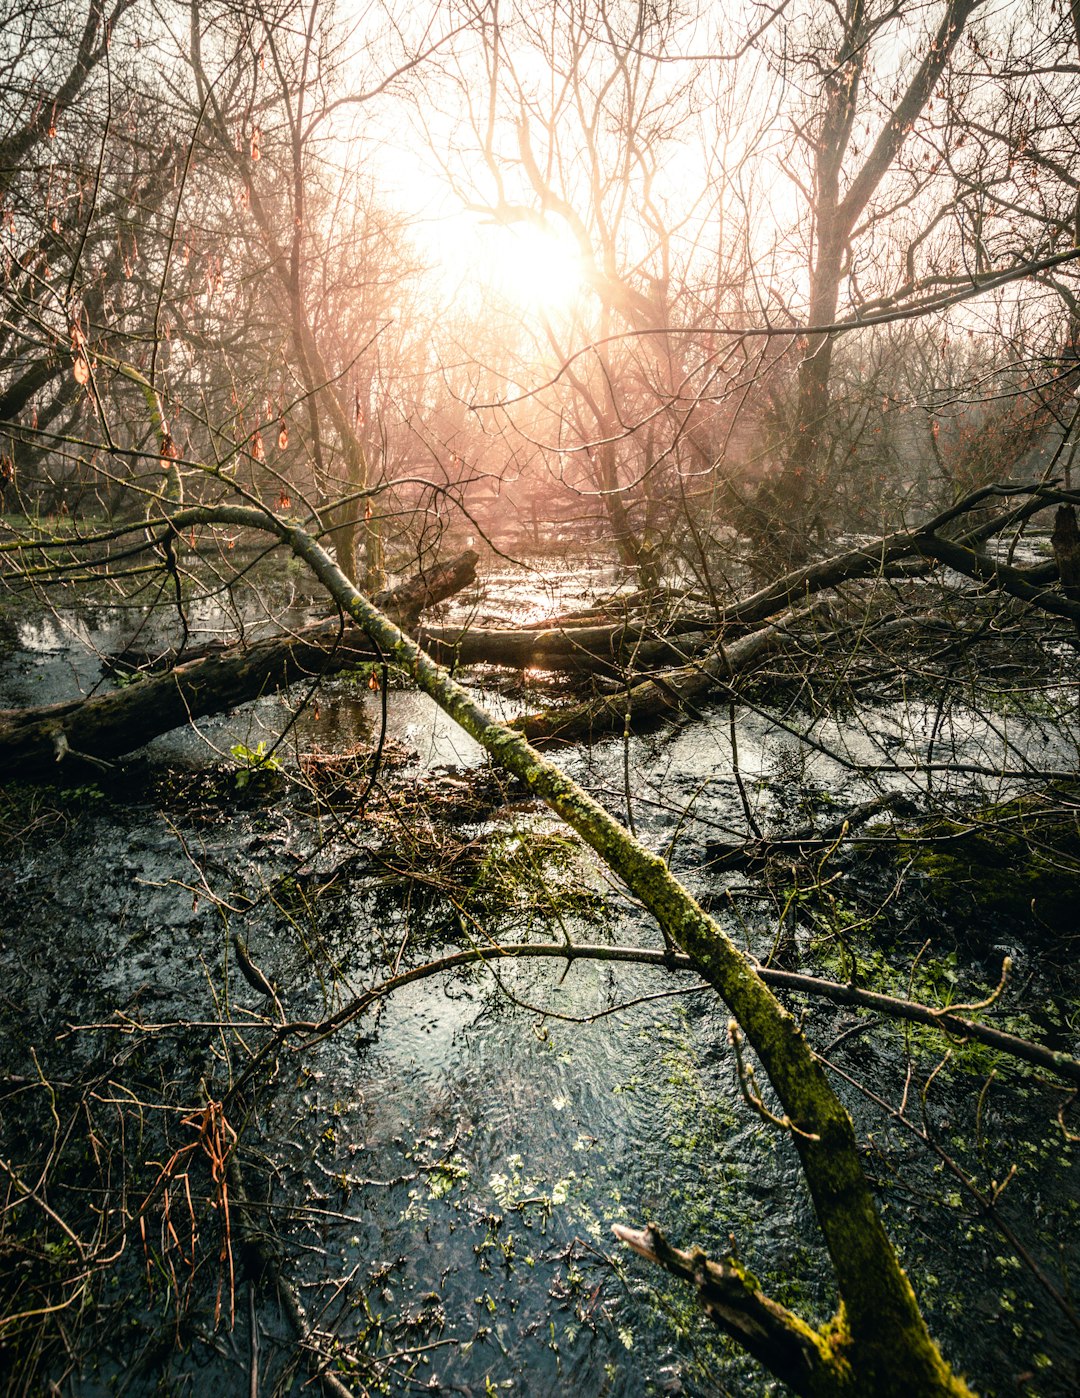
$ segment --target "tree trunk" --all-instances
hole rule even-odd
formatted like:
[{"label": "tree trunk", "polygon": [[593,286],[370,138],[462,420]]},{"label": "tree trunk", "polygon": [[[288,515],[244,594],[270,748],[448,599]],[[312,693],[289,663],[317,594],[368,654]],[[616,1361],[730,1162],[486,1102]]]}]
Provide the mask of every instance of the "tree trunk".
[{"label": "tree trunk", "polygon": [[809,330],[798,372],[798,394],[790,447],[776,477],[764,484],[755,503],[772,525],[755,544],[762,565],[788,567],[806,557],[806,540],[823,502],[813,499],[830,405],[832,336],[812,329],[835,324],[849,242],[875,191],[892,167],[913,124],[932,95],[969,16],[982,0],[950,0],[928,50],[887,117],[859,168],[843,179],[856,116],[857,98],[868,46],[878,22],[859,0],[848,0],[842,36],[824,78],[825,105],[812,149],[814,180],[813,200],[814,242],[810,265],[810,291],[806,323]]}]

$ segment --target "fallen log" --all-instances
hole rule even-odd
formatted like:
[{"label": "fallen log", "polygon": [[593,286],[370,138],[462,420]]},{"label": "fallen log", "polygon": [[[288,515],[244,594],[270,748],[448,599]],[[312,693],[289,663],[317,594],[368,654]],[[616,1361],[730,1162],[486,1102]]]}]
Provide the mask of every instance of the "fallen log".
[{"label": "fallen log", "polygon": [[[333,673],[379,657],[359,627],[336,620],[314,624],[291,635],[265,638],[241,647],[214,648],[178,664],[166,674],[139,679],[122,689],[88,699],[80,697],[56,704],[21,710],[0,710],[0,772],[4,777],[44,775],[59,762],[73,758],[99,766],[140,747],[165,732],[279,690],[295,682]],[[419,574],[382,596],[384,608],[406,621],[474,581],[477,555],[469,550],[447,563]]]},{"label": "fallen log", "polygon": [[[662,637],[636,626],[605,625],[574,631],[455,627],[426,627],[404,626],[439,663],[451,668],[485,664],[520,670],[540,670],[613,675],[622,679],[629,668],[641,670],[685,660],[715,644],[715,633],[698,629],[682,632],[677,628]],[[183,653],[158,656],[131,649],[109,656],[109,669],[123,673],[146,672],[162,673],[184,663],[234,651],[237,643],[216,641]],[[336,621],[314,623],[279,638],[284,644],[304,640],[318,646],[340,629]],[[376,651],[350,624],[348,642],[353,652],[348,664],[377,659]]]},{"label": "fallen log", "polygon": [[1058,577],[1057,565],[1020,569],[935,534],[929,533],[921,536],[918,541],[919,552],[926,558],[935,560],[973,580],[1016,597],[1052,614],[1070,619],[1080,627],[1080,602],[1069,596],[1067,586],[1064,594],[1051,586]]},{"label": "fallen log", "polygon": [[831,610],[827,601],[819,601],[810,607],[787,613],[773,624],[761,628],[717,650],[708,658],[654,675],[617,694],[600,697],[565,709],[546,710],[517,718],[510,726],[536,745],[576,741],[632,730],[676,717],[688,710],[695,712],[694,701],[729,683],[734,676],[746,671],[789,638],[792,625],[812,619],[825,619]]},{"label": "fallen log", "polygon": [[[1080,604],[1046,590],[1059,577],[1056,561],[1021,570],[991,559],[977,547],[1005,529],[1016,527],[1041,510],[1067,499],[1040,483],[1007,487],[993,486],[980,489],[918,527],[886,534],[849,550],[796,568],[724,610],[723,625],[751,625],[768,618],[779,610],[843,583],[876,577],[923,577],[937,561],[978,581],[995,586],[1053,612],[1078,620]],[[1011,499],[1031,493],[1035,495],[1018,508],[1003,512],[949,540],[939,533],[989,499]]]},{"label": "fallen log", "polygon": [[589,626],[511,629],[423,627],[417,632],[417,641],[440,663],[448,665],[496,664],[521,669],[624,672],[629,665],[637,668],[682,661],[713,643],[712,633],[703,629],[700,621],[694,620],[657,629],[640,623],[621,623]]}]

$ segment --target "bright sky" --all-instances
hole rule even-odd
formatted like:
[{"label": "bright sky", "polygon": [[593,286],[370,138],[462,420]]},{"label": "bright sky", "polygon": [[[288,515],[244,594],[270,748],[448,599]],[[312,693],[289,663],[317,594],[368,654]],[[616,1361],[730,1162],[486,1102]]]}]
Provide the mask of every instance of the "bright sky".
[{"label": "bright sky", "polygon": [[[557,316],[569,313],[584,291],[583,267],[576,241],[559,219],[501,223],[485,211],[468,208],[465,195],[454,191],[446,171],[438,167],[438,138],[410,131],[404,121],[392,140],[383,136],[376,155],[380,168],[379,188],[387,202],[410,217],[410,237],[423,263],[430,268],[429,280],[435,296],[475,298],[478,311],[493,301],[531,315],[540,313]],[[447,150],[451,146],[450,122],[440,122]],[[478,171],[477,184],[483,187],[482,171]]]}]

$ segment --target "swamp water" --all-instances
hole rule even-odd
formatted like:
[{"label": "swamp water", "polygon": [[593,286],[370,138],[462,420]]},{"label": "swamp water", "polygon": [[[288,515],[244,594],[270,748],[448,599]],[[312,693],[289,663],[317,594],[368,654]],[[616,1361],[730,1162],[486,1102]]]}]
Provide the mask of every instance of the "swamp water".
[{"label": "swamp water", "polygon": [[[276,1294],[249,1281],[261,1268],[234,1229],[230,1259],[220,1255],[223,1207],[197,1117],[207,1097],[231,1102],[252,1217],[344,1382],[357,1393],[760,1394],[776,1388],[702,1320],[688,1290],[619,1248],[610,1225],[656,1220],[677,1244],[739,1254],[773,1296],[820,1320],[831,1308],[827,1265],[791,1147],[747,1106],[733,1068],[724,1009],[690,977],[602,962],[510,961],[493,944],[534,940],[658,946],[656,928],[554,821],[482,764],[477,748],[422,696],[391,689],[384,767],[371,793],[367,768],[332,761],[378,739],[382,696],[344,679],[321,685],[302,713],[296,691],[159,740],[115,772],[7,800],[7,893],[0,915],[3,1159],[49,1181],[48,1204],[85,1243],[95,1225],[118,1246],[122,1208],[146,1220],[128,1229],[125,1252],[84,1292],[66,1292],[70,1359],[52,1358],[48,1374],[72,1393],[248,1393],[254,1364],[262,1393],[300,1391],[310,1378]],[[783,911],[799,968],[844,977],[855,958],[883,989],[982,999],[1008,950],[1019,965],[1010,1007],[1022,1029],[1053,996],[1070,1012],[1068,951],[1039,947],[1033,929],[997,923],[965,936],[923,923],[909,900],[888,898],[892,875],[843,873],[832,898],[709,869],[714,843],[745,835],[744,796],[765,829],[787,829],[888,788],[920,795],[927,749],[969,770],[935,778],[1004,792],[985,772],[1078,768],[1061,728],[1031,716],[893,701],[813,722],[801,711],[714,708],[684,728],[562,755],[566,767],[624,817],[629,786],[635,827],[750,951],[768,954]],[[888,1225],[948,1357],[983,1393],[1056,1395],[1076,1391],[1078,1336],[1054,1300],[936,1156],[840,1082],[861,1133]],[[1053,1117],[1065,1096],[975,1048],[959,1048],[919,1103],[919,1091],[945,1051],[939,1038],[853,1017],[822,1002],[807,1007],[808,1033],[844,1071],[893,1104],[913,1068],[909,1112],[982,1187],[1018,1167],[998,1210],[1067,1302],[1078,1258],[1075,1154]],[[100,655],[157,637],[136,611],[108,606],[27,617],[1,677],[3,703],[44,702],[102,682]],[[274,1008],[237,973],[233,936],[275,983],[286,1018],[316,1022],[383,977],[471,944],[490,948],[489,962],[404,985],[330,1037],[298,1036],[234,1098],[227,1096],[270,1035]],[[539,592],[534,578],[497,578],[450,613],[518,622],[580,604],[612,581],[576,567]],[[23,1243],[6,1248],[14,1277],[59,1244],[27,1201],[19,1205]],[[508,716],[551,696],[542,675],[499,693],[477,674],[483,698]],[[313,600],[286,577],[264,612],[299,623]],[[203,631],[231,624],[217,601],[188,616]],[[265,624],[251,596],[235,599],[246,626]],[[252,762],[288,727],[271,768]],[[923,938],[933,932],[941,944],[913,971]],[[733,733],[744,791],[733,778]]]}]

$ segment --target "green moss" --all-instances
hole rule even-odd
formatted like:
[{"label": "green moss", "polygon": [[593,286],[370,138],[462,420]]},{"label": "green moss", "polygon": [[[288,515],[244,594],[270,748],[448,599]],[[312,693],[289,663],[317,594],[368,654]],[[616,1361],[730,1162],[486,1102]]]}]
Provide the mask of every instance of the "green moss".
[{"label": "green moss", "polygon": [[1057,933],[1075,927],[1077,898],[1080,893],[1080,791],[1059,786],[1048,791],[985,807],[963,822],[942,819],[920,827],[918,834],[900,840],[898,856],[924,877],[929,897],[957,916],[969,919],[993,914],[1012,919],[1035,918]]}]

